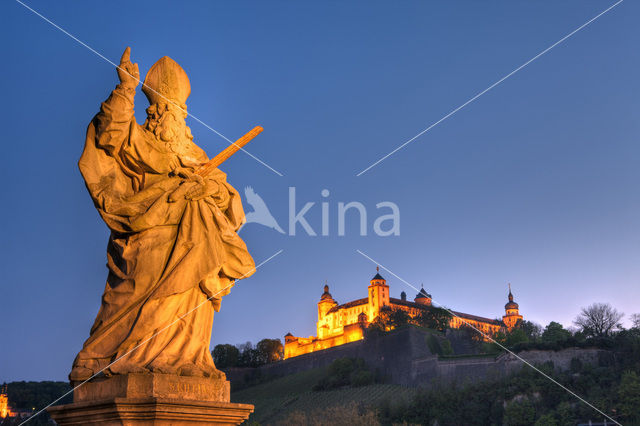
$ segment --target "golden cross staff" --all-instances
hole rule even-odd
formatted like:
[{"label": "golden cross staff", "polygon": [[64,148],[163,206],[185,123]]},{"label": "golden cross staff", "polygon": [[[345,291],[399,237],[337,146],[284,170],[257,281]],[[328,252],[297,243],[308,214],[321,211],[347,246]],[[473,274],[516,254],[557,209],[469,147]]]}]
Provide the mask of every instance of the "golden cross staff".
[{"label": "golden cross staff", "polygon": [[204,177],[211,173],[215,169],[253,139],[264,130],[261,126],[257,126],[243,136],[234,143],[229,146],[204,165],[199,168],[195,173]]},{"label": "golden cross staff", "polygon": [[[250,131],[231,145],[225,149],[208,162],[195,171],[196,175],[200,176],[201,179],[209,175],[220,165],[253,139],[260,133],[263,131],[263,127],[257,126]],[[197,194],[199,190],[192,188],[189,191],[189,185],[181,185],[169,195],[168,202],[175,202],[182,197]],[[135,198],[136,194],[132,197]]]}]

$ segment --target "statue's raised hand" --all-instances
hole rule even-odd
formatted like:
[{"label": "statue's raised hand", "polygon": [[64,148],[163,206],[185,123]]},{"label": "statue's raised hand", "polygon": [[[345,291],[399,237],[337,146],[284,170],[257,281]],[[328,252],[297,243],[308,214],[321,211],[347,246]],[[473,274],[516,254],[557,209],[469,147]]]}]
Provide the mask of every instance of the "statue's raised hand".
[{"label": "statue's raised hand", "polygon": [[118,74],[120,80],[122,85],[127,88],[135,89],[140,81],[140,76],[137,62],[136,64],[131,63],[130,58],[130,47],[127,47],[124,52],[121,58],[120,64],[117,70]]}]

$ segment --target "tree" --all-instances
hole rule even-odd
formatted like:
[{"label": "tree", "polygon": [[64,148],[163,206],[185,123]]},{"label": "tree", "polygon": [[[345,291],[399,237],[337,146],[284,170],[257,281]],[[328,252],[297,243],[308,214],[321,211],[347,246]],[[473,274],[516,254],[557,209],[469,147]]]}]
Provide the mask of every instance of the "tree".
[{"label": "tree", "polygon": [[511,426],[521,425],[524,426],[533,424],[535,417],[535,410],[533,405],[527,398],[519,401],[513,401],[507,404],[504,414],[503,420],[503,424]]},{"label": "tree", "polygon": [[568,340],[571,336],[571,332],[563,328],[562,324],[552,321],[545,328],[542,334],[541,339],[544,343],[554,344]]},{"label": "tree", "polygon": [[369,324],[366,329],[366,335],[369,336],[378,336],[383,334],[387,331],[386,326],[386,324],[381,320],[380,316],[378,316],[370,323]]},{"label": "tree", "polygon": [[551,412],[540,417],[539,417],[534,426],[554,426],[558,425],[557,421],[556,421],[554,416]]},{"label": "tree", "polygon": [[620,321],[624,315],[607,303],[595,303],[587,307],[582,309],[581,313],[575,318],[574,322],[586,336],[593,337],[607,337],[622,327]]},{"label": "tree", "polygon": [[367,327],[368,332],[374,334],[378,334],[395,329],[408,324],[412,324],[441,331],[444,331],[450,327],[450,322],[452,315],[447,309],[430,306],[425,308],[417,315],[413,317],[405,310],[401,308],[392,308],[388,306],[383,306],[378,315]]},{"label": "tree", "polygon": [[538,324],[531,321],[524,320],[520,320],[516,323],[516,327],[522,329],[527,337],[528,341],[534,342],[538,340],[541,336],[542,332],[542,327]]},{"label": "tree", "polygon": [[618,390],[618,394],[620,411],[621,417],[630,424],[636,424],[640,423],[640,379],[635,371],[624,371]]},{"label": "tree", "polygon": [[388,306],[383,306],[380,310],[378,315],[368,326],[368,331],[377,334],[397,328],[407,324],[410,322],[411,318],[407,312],[400,308],[392,308]]},{"label": "tree", "polygon": [[240,353],[238,364],[238,366],[245,367],[257,367],[260,363],[260,358],[257,349],[254,348],[252,343],[249,341],[243,344],[239,344],[237,347]]},{"label": "tree", "polygon": [[271,339],[265,338],[258,342],[256,347],[258,358],[260,364],[264,364],[271,363],[282,360],[284,356],[284,347],[279,339]]},{"label": "tree", "polygon": [[632,327],[633,328],[635,328],[640,329],[640,313],[635,313],[630,316]]},{"label": "tree", "polygon": [[504,341],[504,345],[508,347],[512,347],[520,343],[525,343],[529,341],[529,340],[524,330],[520,328],[513,328],[510,332],[506,333],[506,337]]},{"label": "tree", "polygon": [[398,328],[408,324],[410,322],[411,318],[407,311],[403,309],[395,308],[388,313],[388,317],[390,325],[394,328]]},{"label": "tree", "polygon": [[575,411],[570,403],[566,401],[562,401],[564,402],[559,403],[555,409],[554,414],[557,420],[559,425],[563,425],[576,424],[577,421]]},{"label": "tree", "polygon": [[228,344],[220,344],[215,346],[212,352],[213,359],[215,364],[217,368],[221,368],[234,367],[238,365],[240,358],[240,350],[236,347],[232,345]]},{"label": "tree", "polygon": [[[495,333],[493,337],[494,341],[507,348],[511,348],[518,344],[530,342],[525,331],[521,328],[517,326],[510,330],[503,329],[499,332]],[[489,352],[498,351],[502,349],[500,346],[494,343],[491,345],[493,348],[489,347]]]},{"label": "tree", "polygon": [[414,319],[415,323],[420,326],[441,331],[446,331],[450,326],[452,315],[450,311],[446,309],[432,306],[430,306],[422,310]]}]

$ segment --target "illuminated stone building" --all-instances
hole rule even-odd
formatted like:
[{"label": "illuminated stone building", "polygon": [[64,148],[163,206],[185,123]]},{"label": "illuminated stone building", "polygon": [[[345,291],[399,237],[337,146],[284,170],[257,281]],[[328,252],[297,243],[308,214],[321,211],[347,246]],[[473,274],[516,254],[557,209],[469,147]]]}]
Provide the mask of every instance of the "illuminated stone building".
[{"label": "illuminated stone building", "polygon": [[0,420],[9,417],[15,417],[17,413],[15,413],[10,410],[7,393],[7,389],[6,384],[0,391]]},{"label": "illuminated stone building", "polygon": [[[379,270],[369,283],[367,297],[340,304],[333,298],[329,291],[329,286],[325,285],[318,306],[317,336],[303,337],[297,337],[289,333],[285,336],[285,359],[303,354],[325,349],[362,339],[364,335],[364,330],[379,314],[381,309],[387,308],[406,310],[412,318],[431,306],[433,297],[422,288],[412,301],[407,300],[404,290],[400,299],[390,297],[389,288],[384,278],[380,275]],[[501,330],[511,330],[518,321],[524,319],[519,313],[519,305],[515,303],[509,286],[508,302],[505,306],[505,314],[502,321],[454,311],[449,325],[453,328],[458,328],[466,324],[474,327],[488,335],[492,335]]]}]

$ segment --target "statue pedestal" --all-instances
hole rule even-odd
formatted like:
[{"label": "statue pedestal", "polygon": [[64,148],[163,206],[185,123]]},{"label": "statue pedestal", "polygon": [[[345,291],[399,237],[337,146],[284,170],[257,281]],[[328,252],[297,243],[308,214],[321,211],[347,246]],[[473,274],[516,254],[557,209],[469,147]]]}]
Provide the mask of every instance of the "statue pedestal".
[{"label": "statue pedestal", "polygon": [[253,405],[230,403],[229,383],[227,380],[196,377],[188,377],[163,374],[130,374],[94,379],[74,391],[74,403],[65,405],[51,407],[47,410],[58,425],[124,425],[131,426],[146,425],[196,425],[200,424],[235,425],[242,423],[253,411]]}]

